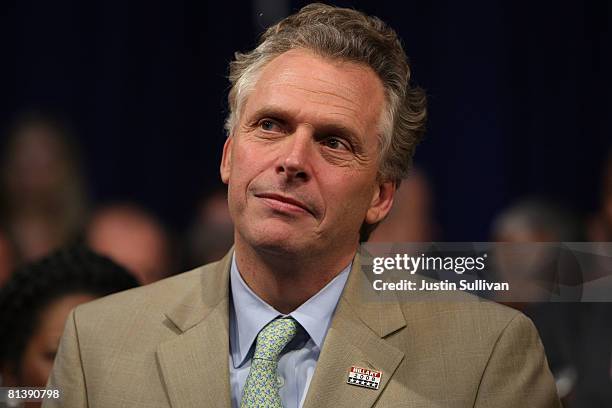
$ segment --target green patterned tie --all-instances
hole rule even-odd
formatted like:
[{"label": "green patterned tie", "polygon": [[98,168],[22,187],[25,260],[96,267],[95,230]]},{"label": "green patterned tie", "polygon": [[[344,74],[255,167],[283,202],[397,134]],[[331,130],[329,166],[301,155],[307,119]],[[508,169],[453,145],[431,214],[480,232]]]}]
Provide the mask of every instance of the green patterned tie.
[{"label": "green patterned tie", "polygon": [[280,319],[276,319],[266,325],[259,333],[257,337],[255,351],[252,359],[251,366],[244,388],[240,408],[282,408],[282,404],[277,383],[277,375],[278,359],[280,354],[283,349],[293,338],[297,332],[297,324],[295,320],[291,318],[284,318]]}]

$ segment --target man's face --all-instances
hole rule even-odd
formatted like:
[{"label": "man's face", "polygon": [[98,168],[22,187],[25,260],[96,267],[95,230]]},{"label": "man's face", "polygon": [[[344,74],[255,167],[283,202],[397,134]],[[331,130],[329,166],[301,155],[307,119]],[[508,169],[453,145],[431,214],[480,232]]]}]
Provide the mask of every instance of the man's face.
[{"label": "man's face", "polygon": [[264,67],[254,89],[242,108],[242,113],[232,135],[225,143],[221,167],[222,180],[228,184],[230,213],[235,224],[237,245],[244,243],[251,247],[279,253],[314,254],[330,251],[343,255],[356,249],[360,227],[364,221],[375,224],[385,216],[391,205],[395,188],[392,182],[378,182],[380,116],[385,102],[383,84],[371,69],[362,65],[325,59],[305,50],[292,50],[275,58]]}]

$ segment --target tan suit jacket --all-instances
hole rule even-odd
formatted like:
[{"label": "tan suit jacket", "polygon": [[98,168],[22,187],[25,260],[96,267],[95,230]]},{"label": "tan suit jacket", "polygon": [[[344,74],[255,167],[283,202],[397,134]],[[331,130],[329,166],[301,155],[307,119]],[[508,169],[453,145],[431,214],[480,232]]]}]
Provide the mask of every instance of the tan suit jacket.
[{"label": "tan suit jacket", "polygon": [[[466,407],[521,408],[560,407],[538,335],[530,320],[514,310],[493,303],[478,301],[451,303],[429,302],[364,302],[361,288],[365,278],[357,258],[337,307],[306,397],[304,408],[329,407]],[[150,285],[114,295],[77,307],[69,317],[48,386],[61,389],[63,402],[47,402],[43,407],[174,407],[230,407],[228,315],[230,254],[222,260]],[[374,390],[347,384],[347,376],[351,365],[382,371],[380,389]]]}]

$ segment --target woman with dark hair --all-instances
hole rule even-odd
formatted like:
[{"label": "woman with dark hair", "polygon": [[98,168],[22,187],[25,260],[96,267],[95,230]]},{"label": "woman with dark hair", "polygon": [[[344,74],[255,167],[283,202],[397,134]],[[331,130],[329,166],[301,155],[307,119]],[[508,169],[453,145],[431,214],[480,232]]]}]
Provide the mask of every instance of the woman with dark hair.
[{"label": "woman with dark hair", "polygon": [[49,376],[66,319],[70,311],[79,304],[116,292],[137,286],[137,282],[127,271],[110,260],[93,252],[87,248],[79,245],[53,253],[41,260],[17,269],[0,293],[0,361],[1,385],[7,387],[44,387]]}]

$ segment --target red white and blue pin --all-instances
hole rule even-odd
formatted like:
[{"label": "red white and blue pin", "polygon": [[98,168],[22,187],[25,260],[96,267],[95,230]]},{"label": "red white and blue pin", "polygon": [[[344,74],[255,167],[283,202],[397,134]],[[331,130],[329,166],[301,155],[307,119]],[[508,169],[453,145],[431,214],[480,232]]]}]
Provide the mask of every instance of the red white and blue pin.
[{"label": "red white and blue pin", "polygon": [[348,384],[362,387],[370,389],[378,390],[379,389],[382,373],[381,371],[378,371],[355,366],[352,366],[349,371],[347,381]]}]

